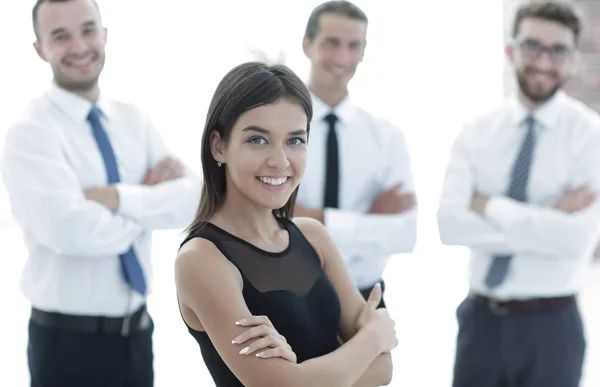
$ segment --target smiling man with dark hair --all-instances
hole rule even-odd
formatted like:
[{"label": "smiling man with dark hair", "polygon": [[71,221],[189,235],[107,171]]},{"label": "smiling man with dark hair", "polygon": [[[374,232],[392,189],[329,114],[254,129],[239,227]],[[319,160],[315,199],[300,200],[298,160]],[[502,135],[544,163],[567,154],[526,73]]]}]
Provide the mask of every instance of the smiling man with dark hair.
[{"label": "smiling man with dark hair", "polygon": [[[392,254],[413,252],[417,236],[417,206],[410,157],[404,133],[388,121],[375,116],[356,105],[349,96],[348,86],[364,57],[367,41],[366,37],[368,21],[366,14],[352,2],[335,0],[326,2],[316,7],[309,17],[303,40],[303,50],[310,63],[310,75],[308,85],[312,97],[314,112],[306,172],[299,190],[295,215],[312,217],[323,223],[341,251],[347,268],[355,284],[366,299],[377,283],[386,291],[382,275]],[[380,307],[387,306],[382,298]]]},{"label": "smiling man with dark hair", "polygon": [[92,0],[38,0],[32,12],[36,40],[33,44],[39,57],[50,65],[54,80],[42,96],[32,101],[7,133],[1,160],[1,171],[14,216],[22,229],[29,255],[22,277],[21,289],[32,305],[29,327],[28,361],[33,387],[151,387],[153,383],[152,321],[146,307],[152,274],[150,256],[152,229],[185,228],[193,218],[200,188],[199,179],[169,153],[157,130],[137,107],[108,99],[100,93],[98,81],[105,62],[106,30],[103,26],[97,4]]}]

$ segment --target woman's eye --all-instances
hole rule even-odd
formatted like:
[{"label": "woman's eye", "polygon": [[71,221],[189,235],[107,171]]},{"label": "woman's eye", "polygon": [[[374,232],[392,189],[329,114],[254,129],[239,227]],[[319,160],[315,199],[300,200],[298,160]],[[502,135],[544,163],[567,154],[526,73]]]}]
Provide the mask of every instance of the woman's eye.
[{"label": "woman's eye", "polygon": [[291,144],[292,145],[298,146],[299,145],[305,144],[305,140],[302,138],[293,138],[289,139],[289,141]]},{"label": "woman's eye", "polygon": [[254,137],[250,139],[249,138],[248,142],[254,144],[258,145],[262,145],[267,143],[265,139],[261,137]]}]

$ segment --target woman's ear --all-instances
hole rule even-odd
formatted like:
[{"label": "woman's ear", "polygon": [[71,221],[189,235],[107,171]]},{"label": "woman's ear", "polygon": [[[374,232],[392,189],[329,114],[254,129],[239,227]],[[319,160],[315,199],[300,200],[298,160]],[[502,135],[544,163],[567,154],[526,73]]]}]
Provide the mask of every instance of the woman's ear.
[{"label": "woman's ear", "polygon": [[225,159],[225,144],[218,132],[216,130],[211,132],[210,138],[211,148],[211,153],[213,157],[217,163],[225,164],[226,160]]}]

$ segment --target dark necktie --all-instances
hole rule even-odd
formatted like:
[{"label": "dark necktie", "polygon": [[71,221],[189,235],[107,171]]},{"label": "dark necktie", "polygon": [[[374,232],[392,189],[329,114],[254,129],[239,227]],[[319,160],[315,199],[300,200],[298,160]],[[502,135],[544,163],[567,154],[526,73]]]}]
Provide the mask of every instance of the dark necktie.
[{"label": "dark necktie", "polygon": [[[534,120],[530,115],[526,120],[527,128],[527,132],[522,144],[521,149],[513,166],[509,188],[507,196],[515,200],[522,202],[526,202],[526,192],[533,152],[535,143]],[[501,284],[506,277],[512,257],[512,255],[505,255],[501,256],[495,256],[489,269],[485,282],[488,288],[494,288]]]},{"label": "dark necktie", "polygon": [[326,144],[325,186],[324,197],[324,208],[338,208],[339,194],[339,178],[340,170],[339,166],[338,143],[335,128],[335,124],[339,118],[332,112],[323,118],[329,124],[329,128]]},{"label": "dark necktie", "polygon": [[[93,107],[90,112],[87,118],[92,127],[93,134],[104,162],[109,184],[119,183],[120,179],[116,158],[108,136],[102,125],[100,118],[101,112],[97,107]],[[134,249],[132,245],[125,253],[119,255],[124,276],[127,283],[135,290],[145,296],[146,290],[146,283],[143,271],[140,264]]]}]

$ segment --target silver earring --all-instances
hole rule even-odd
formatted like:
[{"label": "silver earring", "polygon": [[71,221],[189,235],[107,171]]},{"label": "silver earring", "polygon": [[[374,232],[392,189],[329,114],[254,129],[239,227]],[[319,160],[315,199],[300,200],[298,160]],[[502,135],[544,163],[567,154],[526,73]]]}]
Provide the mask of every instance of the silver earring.
[{"label": "silver earring", "polygon": [[222,167],[222,163],[221,162],[217,162],[217,166],[220,167]]}]

